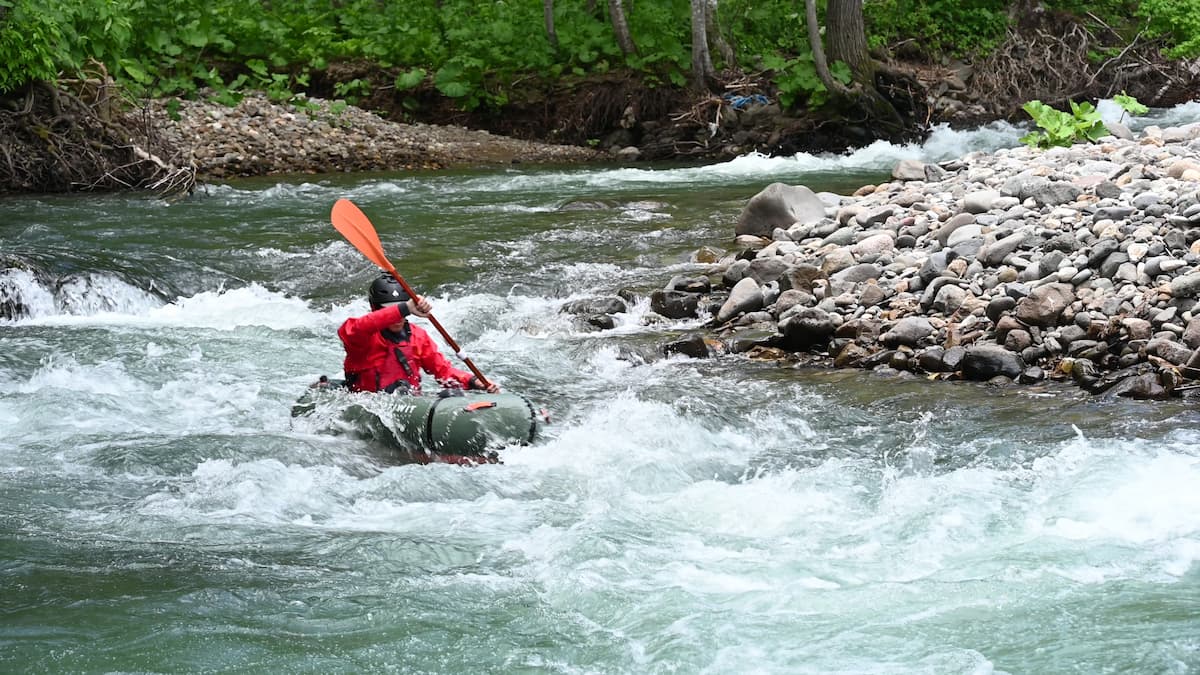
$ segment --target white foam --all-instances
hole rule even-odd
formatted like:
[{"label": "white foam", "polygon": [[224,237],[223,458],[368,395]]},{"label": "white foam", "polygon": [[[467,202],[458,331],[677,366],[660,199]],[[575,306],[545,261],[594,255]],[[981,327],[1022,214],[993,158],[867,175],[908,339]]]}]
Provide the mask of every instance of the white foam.
[{"label": "white foam", "polygon": [[328,318],[312,310],[306,301],[267,290],[257,283],[231,290],[206,291],[165,304],[157,301],[140,303],[134,302],[127,308],[101,311],[86,315],[52,315],[24,321],[25,325],[46,326],[121,325],[136,327],[193,327],[228,330],[249,326],[262,326],[282,330],[327,324]]},{"label": "white foam", "polygon": [[25,308],[25,314],[15,320],[19,321],[29,316],[33,318],[56,315],[59,310],[53,293],[45,287],[28,271],[17,268],[8,268],[0,272],[0,302],[18,304]]}]

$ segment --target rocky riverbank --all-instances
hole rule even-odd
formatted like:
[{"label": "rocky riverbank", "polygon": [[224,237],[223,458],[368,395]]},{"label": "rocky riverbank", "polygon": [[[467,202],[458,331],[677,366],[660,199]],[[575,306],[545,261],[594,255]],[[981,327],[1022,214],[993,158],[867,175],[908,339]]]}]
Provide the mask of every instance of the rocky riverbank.
[{"label": "rocky riverbank", "polygon": [[[1148,128],[1136,137],[1121,125],[1110,125],[1114,135],[1097,143],[1044,151],[1022,147],[935,164],[904,160],[894,169],[892,182],[865,186],[852,195],[816,194],[804,186],[773,184],[749,201],[734,228],[739,249],[711,263],[707,275],[672,278],[650,298],[653,311],[670,318],[711,317],[707,331],[665,346],[665,350],[700,357],[723,351],[821,366],[850,367],[978,381],[1035,383],[1053,379],[1071,379],[1092,393],[1161,399],[1200,388],[1200,332],[1200,123],[1179,128]],[[596,312],[578,304],[567,311]]]},{"label": "rocky riverbank", "polygon": [[[849,196],[813,192],[804,186],[772,185],[750,200],[733,229],[738,247],[707,262],[706,274],[673,278],[651,296],[651,309],[667,318],[711,318],[705,331],[664,346],[664,351],[702,357],[725,351],[819,366],[854,367],[943,378],[1030,383],[1069,378],[1093,393],[1160,399],[1200,388],[1200,123],[1178,128],[1151,127],[1136,135],[1117,123],[1101,142],[1043,151],[1022,147],[935,164],[901,161],[886,184],[865,186]],[[142,120],[160,147],[173,147],[201,180],[278,173],[392,170],[514,163],[566,163],[617,159],[589,148],[530,142],[457,127],[393,123],[358,108],[314,99],[298,107],[251,95],[234,108],[199,102],[151,103]],[[612,325],[611,314],[623,311],[622,301],[615,298],[565,307],[600,329]],[[0,303],[0,317],[18,317],[21,308]]]},{"label": "rocky riverbank", "polygon": [[229,107],[206,101],[152,101],[144,111],[150,131],[163,146],[176,149],[173,163],[194,166],[198,181],[277,174],[405,170],[507,164],[525,162],[546,164],[600,161],[611,157],[592,148],[525,141],[461,127],[395,123],[359,108],[332,101],[308,99],[299,104],[281,105],[260,94],[245,97],[237,106]]},{"label": "rocky riverbank", "polygon": [[[653,311],[670,318],[711,317],[707,332],[665,346],[665,351],[701,356],[724,351],[819,366],[854,367],[947,378],[1035,383],[1052,379],[1071,379],[1090,392],[1159,399],[1191,391],[1200,369],[1200,124],[1166,129],[1151,127],[1136,136],[1117,123],[1100,143],[1043,151],[1023,147],[931,165],[907,161],[896,166],[891,183],[861,187],[854,195],[815,194],[803,186],[772,185],[750,200],[734,227],[737,249],[712,263],[707,276],[673,278],[650,298]],[[168,143],[183,149],[202,179],[277,173],[383,170],[514,163],[571,163],[616,158],[591,149],[523,141],[458,127],[394,124],[361,109],[315,99],[300,107],[276,105],[261,97],[248,97],[235,108],[185,102],[173,111],[156,102],[149,119]],[[610,324],[603,315],[622,309],[619,301],[573,305],[598,328]]]}]

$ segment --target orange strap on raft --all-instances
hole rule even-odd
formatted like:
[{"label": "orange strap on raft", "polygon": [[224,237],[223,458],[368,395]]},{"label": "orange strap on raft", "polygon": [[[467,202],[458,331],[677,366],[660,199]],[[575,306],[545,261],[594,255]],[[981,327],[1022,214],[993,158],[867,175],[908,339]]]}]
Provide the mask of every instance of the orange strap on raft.
[{"label": "orange strap on raft", "polygon": [[496,402],[492,401],[480,401],[478,402],[474,402],[464,407],[464,411],[471,412],[482,409],[496,407]]}]

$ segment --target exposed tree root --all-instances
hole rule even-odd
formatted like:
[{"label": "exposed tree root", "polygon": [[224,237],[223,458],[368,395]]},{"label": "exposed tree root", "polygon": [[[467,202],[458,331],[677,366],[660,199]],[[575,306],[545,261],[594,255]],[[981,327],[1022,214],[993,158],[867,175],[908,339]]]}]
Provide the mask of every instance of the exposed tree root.
[{"label": "exposed tree root", "polygon": [[133,188],[150,190],[165,198],[189,193],[195,186],[196,166],[179,158],[161,159],[168,149],[163,148],[142,116],[122,113],[124,103],[111,79],[101,68],[84,79],[62,80],[57,88],[45,83],[36,83],[13,97],[0,102],[0,192],[51,192],[98,191]]},{"label": "exposed tree root", "polygon": [[628,129],[636,123],[666,118],[687,95],[671,87],[648,87],[638,78],[611,78],[601,82],[575,83],[570,90],[564,89],[555,93],[557,102],[546,122],[555,128],[555,135],[564,142],[585,143],[620,128]]},{"label": "exposed tree root", "polygon": [[[970,85],[971,93],[988,108],[990,115],[999,118],[1019,117],[1023,103],[1035,99],[1059,108],[1067,107],[1069,101],[1093,100],[1110,97],[1124,92],[1149,105],[1172,105],[1182,100],[1180,93],[1191,90],[1190,75],[1181,70],[1181,65],[1164,60],[1159,45],[1149,41],[1139,34],[1127,41],[1093,15],[1093,26],[1065,21],[1053,26],[1053,16],[1045,16],[1037,29],[1024,28],[1010,31],[1005,41],[977,67]],[[1093,54],[1105,54],[1105,59],[1094,59]]]}]

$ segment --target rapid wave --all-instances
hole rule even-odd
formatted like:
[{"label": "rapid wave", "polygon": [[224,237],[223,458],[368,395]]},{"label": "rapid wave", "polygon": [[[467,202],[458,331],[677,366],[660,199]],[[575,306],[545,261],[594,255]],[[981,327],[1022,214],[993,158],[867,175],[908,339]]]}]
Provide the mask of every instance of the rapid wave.
[{"label": "rapid wave", "polygon": [[[11,270],[0,278],[30,310],[0,326],[0,511],[12,622],[0,635],[24,655],[51,654],[67,670],[194,670],[252,655],[264,670],[367,669],[538,671],[691,672],[930,672],[1185,671],[1199,664],[1193,606],[1200,562],[1200,436],[1190,403],[1098,400],[1055,389],[1023,390],[810,369],[734,355],[702,360],[663,356],[662,341],[699,329],[702,319],[654,324],[644,291],[689,268],[686,255],[653,253],[665,243],[682,251],[731,238],[725,218],[766,182],[884,166],[905,153],[933,161],[965,141],[946,129],[918,148],[874,146],[843,157],[744,157],[716,167],[475,173],[464,176],[333,178],[292,186],[228,186],[176,209],[151,207],[186,221],[148,220],[131,251],[151,240],[173,263],[160,268],[187,278],[186,291],[153,290],[112,268],[68,279]],[[538,443],[503,450],[503,464],[481,467],[398,465],[396,456],[360,437],[323,435],[292,421],[290,407],[317,374],[337,375],[343,354],[335,332],[342,319],[367,311],[360,282],[376,272],[328,231],[328,205],[343,193],[375,203],[391,249],[420,252],[404,262],[426,278],[438,318],[490,379],[551,409],[553,420]],[[611,331],[592,331],[561,309],[567,301],[638,289]],[[614,205],[662,200],[667,220],[604,210],[574,220],[549,210],[595,190]],[[71,256],[96,256],[85,213],[74,206],[41,226]],[[715,219],[707,180],[739,182]],[[278,638],[320,632],[322,661],[308,642]],[[145,661],[148,639],[169,655],[156,666]],[[1018,131],[998,127],[996,144],[1014,142]],[[436,199],[461,187],[444,216]],[[115,617],[93,641],[96,620]]]},{"label": "rapid wave", "polygon": [[0,304],[6,308],[7,321],[33,320],[62,315],[82,317],[110,314],[135,314],[159,306],[164,302],[154,293],[132,284],[124,279],[111,274],[93,272],[68,276],[51,282],[46,280],[45,275],[39,275],[23,269],[11,268],[0,272]]}]

